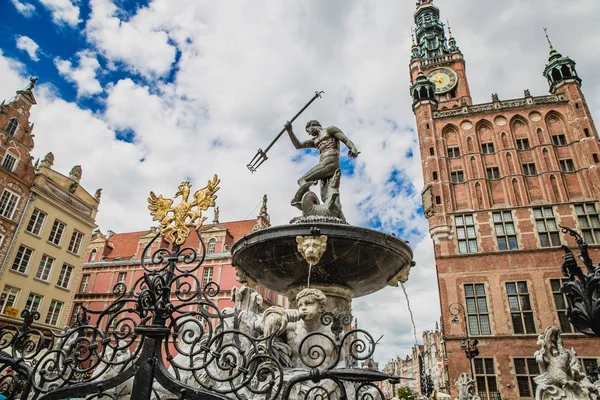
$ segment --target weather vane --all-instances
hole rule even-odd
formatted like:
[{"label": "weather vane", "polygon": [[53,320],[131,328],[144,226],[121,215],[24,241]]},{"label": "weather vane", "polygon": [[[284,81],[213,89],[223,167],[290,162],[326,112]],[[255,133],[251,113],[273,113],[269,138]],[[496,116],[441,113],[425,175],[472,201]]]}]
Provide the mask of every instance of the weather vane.
[{"label": "weather vane", "polygon": [[[275,143],[283,134],[286,130],[285,126],[268,146],[265,150],[259,149],[254,157],[247,166],[251,173],[254,173],[262,163],[268,159],[267,153],[270,149]],[[321,91],[316,91],[315,94],[309,102],[289,121],[291,123],[304,111],[308,108],[313,101],[320,97],[325,92]]]},{"label": "weather vane", "polygon": [[[159,232],[168,240],[177,245],[183,244],[189,235],[191,226],[196,229],[200,227],[206,218],[202,216],[202,211],[206,211],[210,207],[214,207],[217,196],[215,194],[219,189],[220,180],[215,174],[212,181],[208,181],[207,186],[197,191],[193,195],[193,201],[188,202],[191,187],[191,183],[187,181],[182,182],[179,186],[174,198],[165,198],[161,195],[157,196],[151,191],[148,200],[149,204],[148,208],[151,212],[154,221],[159,221]],[[174,199],[180,196],[182,197],[181,203],[172,207]]]}]

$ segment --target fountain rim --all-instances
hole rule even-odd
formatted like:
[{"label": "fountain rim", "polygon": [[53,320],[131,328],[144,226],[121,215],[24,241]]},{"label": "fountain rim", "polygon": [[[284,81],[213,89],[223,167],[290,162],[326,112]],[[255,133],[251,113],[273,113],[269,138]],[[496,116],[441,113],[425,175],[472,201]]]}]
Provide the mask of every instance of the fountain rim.
[{"label": "fountain rim", "polygon": [[[254,281],[270,289],[277,291],[286,291],[290,288],[280,288],[272,287],[262,278],[255,276],[252,270],[245,270],[244,263],[247,251],[251,251],[255,246],[259,246],[269,242],[274,242],[278,240],[289,241],[298,236],[325,235],[333,242],[337,240],[360,243],[364,246],[372,248],[384,248],[388,254],[394,254],[402,263],[402,267],[389,276],[382,276],[388,284],[394,286],[391,282],[403,271],[412,267],[413,251],[405,240],[376,230],[344,224],[326,223],[304,223],[300,224],[279,225],[259,230],[242,237],[231,248],[232,260],[232,265],[242,270]],[[367,289],[361,290],[355,286],[340,282],[333,285],[349,289],[354,293],[353,298],[361,297],[381,290],[383,286],[378,289]],[[319,228],[319,233],[315,232],[314,228]],[[312,283],[316,285],[322,283],[316,281]],[[320,261],[317,265],[324,265]]]},{"label": "fountain rim", "polygon": [[[377,235],[382,242],[396,242],[394,246],[386,246],[389,248],[408,256],[412,260],[414,256],[413,250],[408,244],[409,242],[396,236],[368,228],[351,225],[320,222],[313,222],[309,223],[303,223],[280,225],[273,226],[255,231],[245,235],[239,239],[232,245],[231,252],[234,265],[236,253],[248,245],[253,243],[257,237],[261,237],[273,233],[272,239],[294,236],[294,234],[289,232],[298,228],[297,236],[311,236],[311,229],[314,228],[324,229],[318,235],[328,235],[328,230],[334,230],[337,236],[345,236],[338,233],[352,232],[353,234],[346,235],[346,238],[354,238],[359,241],[375,243],[377,239],[373,238],[365,239],[366,236],[357,235],[358,232],[368,233],[371,235]],[[398,250],[399,244],[404,252]],[[287,234],[277,234],[285,231]]]}]

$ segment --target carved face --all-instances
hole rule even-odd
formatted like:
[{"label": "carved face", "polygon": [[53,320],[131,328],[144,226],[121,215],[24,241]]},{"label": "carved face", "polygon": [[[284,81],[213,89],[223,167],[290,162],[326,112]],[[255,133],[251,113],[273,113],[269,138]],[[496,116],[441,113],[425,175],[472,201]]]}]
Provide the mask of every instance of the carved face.
[{"label": "carved face", "polygon": [[298,244],[298,250],[303,256],[309,264],[314,265],[320,260],[326,249],[327,236],[323,235],[319,236],[305,236],[303,237],[299,236],[295,238]]},{"label": "carved face", "polygon": [[306,127],[306,132],[310,135],[314,137],[318,136],[322,129],[322,127],[318,126],[311,126],[307,128]]},{"label": "carved face", "polygon": [[301,314],[301,318],[306,321],[310,321],[314,320],[319,317],[321,311],[321,307],[319,303],[316,299],[314,295],[307,295],[309,296],[304,296],[298,300],[298,308]]}]

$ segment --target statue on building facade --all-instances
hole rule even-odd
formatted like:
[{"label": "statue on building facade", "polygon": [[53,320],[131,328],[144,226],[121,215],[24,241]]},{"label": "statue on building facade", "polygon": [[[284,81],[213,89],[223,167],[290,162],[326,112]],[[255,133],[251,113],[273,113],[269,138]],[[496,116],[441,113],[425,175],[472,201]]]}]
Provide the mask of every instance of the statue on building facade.
[{"label": "statue on building facade", "polygon": [[48,152],[50,153],[47,153],[43,159],[42,158],[41,166],[44,166],[50,168],[53,166],[54,162],[54,156],[52,152]]},{"label": "statue on building facade", "polygon": [[78,182],[81,180],[82,174],[82,169],[81,165],[75,165],[71,170],[69,173],[69,178],[74,180]]}]

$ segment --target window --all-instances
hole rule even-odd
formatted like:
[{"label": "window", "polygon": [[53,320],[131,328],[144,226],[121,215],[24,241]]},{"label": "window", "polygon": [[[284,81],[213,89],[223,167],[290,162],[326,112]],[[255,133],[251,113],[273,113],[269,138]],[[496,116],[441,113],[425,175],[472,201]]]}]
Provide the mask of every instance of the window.
[{"label": "window", "polygon": [[499,167],[488,167],[487,169],[486,167],[487,178],[490,179],[499,179],[500,177]]},{"label": "window", "polygon": [[490,143],[482,143],[482,153],[487,154],[493,154],[494,152],[494,146],[493,142],[488,142]]},{"label": "window", "polygon": [[77,322],[77,320],[80,314],[83,310],[83,307],[81,303],[75,303],[73,307],[73,310],[70,322],[70,326],[74,326]]},{"label": "window", "polygon": [[76,230],[74,230],[69,244],[68,251],[69,251],[75,254],[79,254],[80,249],[84,234]]},{"label": "window", "polygon": [[528,150],[531,148],[529,142],[528,138],[518,138],[520,139],[516,139],[517,149],[522,151],[524,150]]},{"label": "window", "polygon": [[7,307],[13,307],[16,301],[17,296],[20,290],[20,289],[7,285],[6,284],[0,296],[0,313],[4,314]]},{"label": "window", "polygon": [[490,322],[484,283],[480,283],[476,284],[464,284],[465,293],[467,317],[468,321],[468,328],[470,335],[491,335]]},{"label": "window", "polygon": [[55,259],[45,254],[43,254],[41,258],[39,266],[35,276],[36,278],[44,281],[48,281],[51,271]]},{"label": "window", "polygon": [[584,133],[586,137],[589,137],[590,136],[589,131],[589,129],[588,128],[584,128]]},{"label": "window", "polygon": [[597,382],[598,376],[600,372],[600,367],[597,359],[593,358],[581,358],[579,360],[583,367],[583,370],[591,381],[593,383]]},{"label": "window", "polygon": [[46,217],[45,213],[35,208],[32,213],[31,217],[26,228],[26,231],[35,235],[39,237],[44,222]]},{"label": "window", "polygon": [[434,149],[435,148],[431,147],[430,146],[429,151],[430,156],[431,156],[435,155],[434,150]]},{"label": "window", "polygon": [[585,241],[589,244],[600,244],[600,221],[597,209],[595,203],[585,203],[581,204],[576,204],[575,209],[579,224]]},{"label": "window", "polygon": [[11,154],[7,152],[2,163],[2,168],[3,168],[11,172],[14,171],[15,166],[17,162],[17,158]]},{"label": "window", "polygon": [[440,205],[441,203],[441,197],[438,195],[435,196],[435,201],[436,205]]},{"label": "window", "polygon": [[30,260],[33,253],[33,249],[21,245],[18,250],[15,259],[11,268],[12,270],[20,273],[25,274]]},{"label": "window", "polygon": [[502,212],[494,212],[493,215],[494,226],[499,250],[511,250],[518,249],[518,244],[511,211],[504,211]]},{"label": "window", "polygon": [[532,309],[528,289],[527,281],[519,281],[517,282],[507,282],[506,287],[509,307],[513,325],[514,334],[532,334],[536,332]]},{"label": "window", "polygon": [[513,359],[517,381],[517,385],[520,397],[535,397],[535,393],[537,385],[534,381],[534,377],[539,375],[540,373],[538,365],[534,358],[516,358]]},{"label": "window", "polygon": [[88,262],[94,262],[96,257],[97,251],[98,250],[94,249],[92,250],[91,250]]},{"label": "window", "polygon": [[65,228],[65,224],[58,220],[55,220],[49,237],[48,241],[56,245],[60,245],[61,239]]},{"label": "window", "polygon": [[11,118],[13,119],[10,119],[6,127],[6,132],[13,137],[16,132],[18,125],[18,120],[15,118]]},{"label": "window", "polygon": [[71,266],[67,264],[63,264],[60,272],[57,284],[58,286],[63,288],[68,289],[70,283],[70,279],[74,268]]},{"label": "window", "polygon": [[594,163],[599,163],[599,161],[600,163],[599,158],[597,153],[593,153],[592,155]]},{"label": "window", "polygon": [[432,175],[433,179],[433,180],[437,180],[438,178],[438,173],[437,171],[433,171]]},{"label": "window", "polygon": [[568,319],[567,314],[567,301],[565,296],[560,290],[563,284],[569,280],[567,279],[551,279],[550,281],[551,289],[558,318],[560,325],[561,331],[564,333],[573,333],[574,330]]},{"label": "window", "polygon": [[30,311],[39,311],[39,308],[42,301],[43,297],[34,293],[30,293],[26,302],[25,309],[29,310]]},{"label": "window", "polygon": [[209,254],[214,253],[215,253],[216,243],[216,239],[213,238],[208,241],[208,247],[207,251]]},{"label": "window", "polygon": [[15,210],[19,200],[19,196],[16,194],[6,189],[5,189],[0,198],[0,215],[8,219],[12,219]]},{"label": "window", "polygon": [[143,259],[147,259],[151,258],[152,248],[152,246],[147,246],[149,247],[144,247],[144,252],[142,256]]},{"label": "window", "polygon": [[211,267],[205,267],[203,273],[202,283],[204,286],[211,282],[213,278],[213,268]]},{"label": "window", "polygon": [[556,146],[563,146],[567,145],[566,138],[564,134],[556,134],[558,135],[553,135],[552,138],[553,144]]},{"label": "window", "polygon": [[463,171],[453,171],[455,172],[451,172],[451,182],[454,183],[463,183],[464,181],[464,175]]},{"label": "window", "polygon": [[535,163],[524,163],[526,164],[522,164],[523,172],[524,175],[532,176],[537,174]]},{"label": "window", "polygon": [[89,274],[84,274],[82,277],[79,289],[80,294],[81,293],[86,293],[88,287],[90,276]]},{"label": "window", "polygon": [[118,276],[117,283],[120,283],[125,284],[126,280],[127,274],[126,272],[119,272]]},{"label": "window", "polygon": [[47,324],[56,326],[57,323],[59,318],[61,309],[62,309],[63,303],[53,299],[51,302],[45,322]]},{"label": "window", "polygon": [[459,158],[460,156],[460,151],[459,147],[448,147],[448,158]]},{"label": "window", "polygon": [[559,162],[561,171],[566,172],[571,172],[575,171],[575,169],[574,164],[572,159],[560,159]]},{"label": "window", "polygon": [[461,215],[455,216],[456,234],[457,235],[459,252],[461,254],[470,253],[474,253],[478,251],[476,233],[474,219],[473,214],[468,214],[466,215]]},{"label": "window", "polygon": [[561,246],[558,228],[554,216],[552,207],[542,207],[540,208],[534,208],[533,211],[539,238],[542,247],[546,247]]},{"label": "window", "polygon": [[498,389],[493,358],[475,358],[473,360],[475,373],[475,377],[478,395],[483,400],[498,400],[501,398],[499,394]]}]

